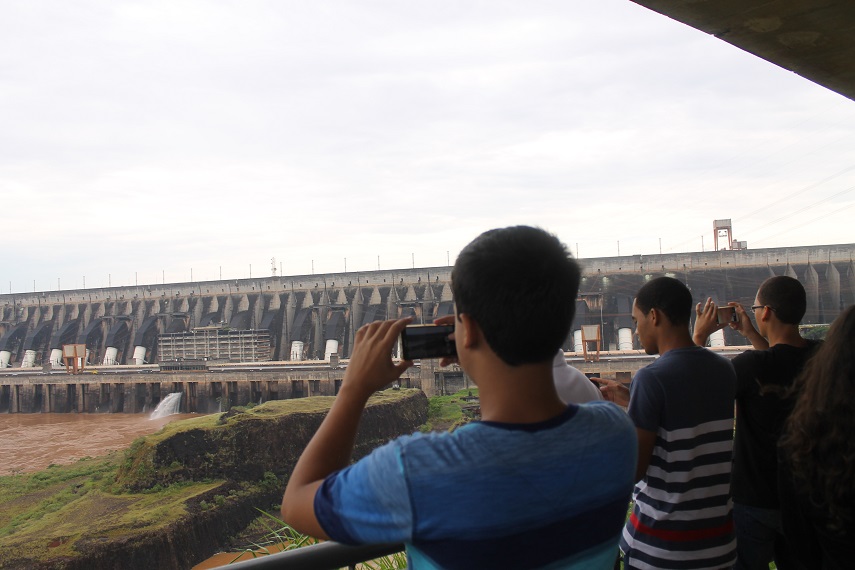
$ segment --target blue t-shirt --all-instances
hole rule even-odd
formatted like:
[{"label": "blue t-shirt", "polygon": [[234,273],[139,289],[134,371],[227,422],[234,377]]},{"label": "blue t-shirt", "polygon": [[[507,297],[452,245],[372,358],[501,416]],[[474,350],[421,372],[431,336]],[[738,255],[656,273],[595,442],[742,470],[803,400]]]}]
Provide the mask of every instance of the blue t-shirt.
[{"label": "blue t-shirt", "polygon": [[732,566],[735,561],[735,546],[730,495],[730,480],[733,439],[736,375],[730,361],[702,347],[688,347],[668,351],[653,363],[637,372],[632,384],[628,414],[637,427],[657,434],[647,472],[635,488],[635,504],[620,541],[627,568],[668,568],[717,569]]},{"label": "blue t-shirt", "polygon": [[634,427],[621,409],[607,401],[569,406],[563,414],[538,424],[470,423],[451,433],[416,434],[396,439],[353,465],[329,476],[315,495],[315,514],[325,532],[334,540],[348,544],[406,542],[410,568],[414,570],[441,568],[612,568],[632,488],[637,455],[637,442]]}]

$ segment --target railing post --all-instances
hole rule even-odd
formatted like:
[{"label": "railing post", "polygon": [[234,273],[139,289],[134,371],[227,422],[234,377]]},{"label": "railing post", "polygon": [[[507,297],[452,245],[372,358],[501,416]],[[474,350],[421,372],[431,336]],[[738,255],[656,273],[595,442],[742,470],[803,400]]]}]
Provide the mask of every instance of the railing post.
[{"label": "railing post", "polygon": [[391,555],[403,551],[405,547],[401,544],[389,544],[350,546],[330,541],[239,562],[220,567],[226,570],[337,570],[344,567],[355,570],[356,564],[377,558]]}]

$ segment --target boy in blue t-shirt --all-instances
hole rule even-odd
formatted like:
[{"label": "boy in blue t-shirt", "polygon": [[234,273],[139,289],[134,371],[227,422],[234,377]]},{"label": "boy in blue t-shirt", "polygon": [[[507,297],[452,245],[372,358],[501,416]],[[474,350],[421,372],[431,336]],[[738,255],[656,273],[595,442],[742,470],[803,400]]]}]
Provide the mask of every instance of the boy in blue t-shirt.
[{"label": "boy in blue t-shirt", "polygon": [[389,355],[408,319],[372,323],[357,331],[353,354],[339,393],[327,417],[303,453],[290,478],[281,506],[284,520],[302,532],[351,544],[406,542],[410,568],[612,568],[631,490],[637,457],[635,430],[622,410],[607,402],[567,406],[557,396],[552,375],[552,357],[568,336],[581,271],[557,237],[535,228],[519,226],[485,232],[462,250],[451,275],[456,314],[437,321],[453,325],[458,362],[479,387],[482,419],[450,433],[405,436],[394,440],[353,465],[348,465],[360,416],[369,395],[396,380],[412,362],[394,363]]}]

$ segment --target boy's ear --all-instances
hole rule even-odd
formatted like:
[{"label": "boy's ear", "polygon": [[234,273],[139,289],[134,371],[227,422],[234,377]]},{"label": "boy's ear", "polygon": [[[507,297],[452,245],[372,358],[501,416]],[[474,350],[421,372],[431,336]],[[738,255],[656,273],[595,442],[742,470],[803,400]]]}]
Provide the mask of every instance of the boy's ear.
[{"label": "boy's ear", "polygon": [[458,327],[459,331],[455,331],[455,334],[462,334],[463,346],[466,348],[472,348],[480,342],[481,334],[480,328],[476,321],[468,314],[463,313],[458,315],[460,327]]},{"label": "boy's ear", "polygon": [[663,315],[658,309],[652,308],[650,311],[651,322],[653,326],[657,326],[661,324]]}]

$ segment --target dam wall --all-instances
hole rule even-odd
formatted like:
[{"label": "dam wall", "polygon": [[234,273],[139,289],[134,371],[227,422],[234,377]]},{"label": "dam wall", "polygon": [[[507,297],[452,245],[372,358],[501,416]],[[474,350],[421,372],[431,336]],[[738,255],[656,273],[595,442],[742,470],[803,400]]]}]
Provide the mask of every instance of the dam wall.
[{"label": "dam wall", "polygon": [[[61,369],[60,347],[69,344],[85,345],[85,366],[146,366],[206,369],[213,363],[326,361],[349,358],[356,329],[375,320],[411,316],[417,324],[453,313],[453,297],[450,284],[451,267],[422,268],[102,288],[46,291],[0,295],[0,369]],[[855,302],[855,244],[832,245],[580,259],[583,271],[573,332],[563,347],[572,354],[582,354],[580,332],[585,324],[599,327],[601,350],[640,349],[631,332],[631,305],[634,294],[648,279],[663,275],[673,276],[687,283],[697,303],[711,297],[718,302],[737,301],[751,305],[758,285],[772,275],[789,275],[802,281],[808,293],[808,309],[803,324],[829,324],[844,307]],[[728,329],[724,333],[724,345],[741,344],[742,339]]]}]

